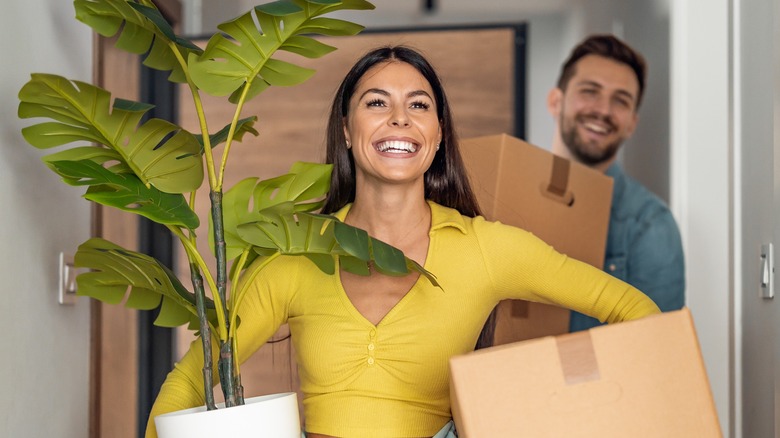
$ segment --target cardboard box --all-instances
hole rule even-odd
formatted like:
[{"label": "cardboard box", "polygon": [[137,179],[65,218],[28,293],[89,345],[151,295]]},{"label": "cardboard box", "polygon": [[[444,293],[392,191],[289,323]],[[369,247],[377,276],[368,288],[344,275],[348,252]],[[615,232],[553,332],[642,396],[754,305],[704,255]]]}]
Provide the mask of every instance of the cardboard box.
[{"label": "cardboard box", "polygon": [[[476,196],[485,217],[528,230],[547,242],[560,252],[600,268],[603,264],[612,195],[612,179],[586,166],[556,156],[550,152],[508,135],[504,134],[462,140],[461,147],[464,161]],[[511,300],[499,304],[494,345],[568,332],[570,311],[542,304]]]},{"label": "cardboard box", "polygon": [[690,312],[685,309],[576,333],[531,340],[486,349],[452,358],[450,362],[451,376],[450,386],[453,415],[460,438],[629,437],[688,438],[722,437],[716,411]]}]

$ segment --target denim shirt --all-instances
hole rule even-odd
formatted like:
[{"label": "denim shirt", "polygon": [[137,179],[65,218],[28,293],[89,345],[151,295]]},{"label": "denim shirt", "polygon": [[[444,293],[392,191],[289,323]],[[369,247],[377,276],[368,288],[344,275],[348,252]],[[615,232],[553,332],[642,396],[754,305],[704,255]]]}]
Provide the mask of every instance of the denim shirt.
[{"label": "denim shirt", "polygon": [[[660,199],[639,183],[625,174],[616,162],[608,168],[606,174],[614,179],[613,194],[604,265],[604,271],[634,286],[653,299],[662,311],[679,310],[684,304],[685,277],[683,251],[678,227],[669,209]],[[597,319],[575,312],[571,313],[570,331],[586,330],[602,324]]]}]

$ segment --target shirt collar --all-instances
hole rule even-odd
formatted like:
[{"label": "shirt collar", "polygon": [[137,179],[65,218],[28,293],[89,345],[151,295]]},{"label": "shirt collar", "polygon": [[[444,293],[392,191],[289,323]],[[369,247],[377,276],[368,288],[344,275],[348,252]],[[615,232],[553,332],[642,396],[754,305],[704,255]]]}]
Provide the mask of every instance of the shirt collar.
[{"label": "shirt collar", "polygon": [[[457,210],[440,205],[432,201],[428,200],[428,203],[431,210],[431,232],[448,227],[452,227],[460,230],[463,234],[467,234],[467,231],[464,218]],[[353,203],[349,203],[333,214],[337,218],[343,222]]]},{"label": "shirt collar", "polygon": [[443,206],[429,200],[428,203],[431,209],[432,214],[431,227],[431,231],[433,231],[447,227],[451,227],[456,228],[464,234],[467,234],[467,230],[465,226],[465,221],[463,215],[455,209]]},{"label": "shirt collar", "polygon": [[610,165],[605,173],[608,176],[613,178],[613,189],[612,207],[613,211],[619,203],[620,197],[621,199],[623,195],[625,190],[625,175],[620,165],[616,161]]},{"label": "shirt collar", "polygon": [[605,174],[609,176],[614,178],[617,177],[623,173],[621,168],[619,164],[615,161],[609,166],[605,172]]}]

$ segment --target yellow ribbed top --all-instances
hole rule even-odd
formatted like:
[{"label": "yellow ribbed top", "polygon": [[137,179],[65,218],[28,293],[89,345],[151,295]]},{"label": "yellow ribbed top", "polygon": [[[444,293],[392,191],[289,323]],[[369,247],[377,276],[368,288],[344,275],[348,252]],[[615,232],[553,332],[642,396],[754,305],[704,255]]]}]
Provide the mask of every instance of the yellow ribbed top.
[{"label": "yellow ribbed top", "polygon": [[[634,319],[659,312],[654,303],[636,289],[588,265],[562,255],[527,231],[482,219],[464,217],[454,210],[430,202],[432,214],[429,249],[425,268],[436,276],[443,289],[435,288],[423,276],[377,326],[369,322],[352,306],[341,285],[339,276],[324,274],[305,257],[285,256],[271,262],[253,284],[241,309],[241,324],[237,334],[242,363],[266,342],[283,322],[289,323],[299,367],[306,431],[341,437],[410,437],[433,436],[450,418],[448,358],[471,351],[488,315],[500,300],[511,298],[542,302],[570,308],[609,322]],[[166,379],[150,417],[175,410],[203,405],[201,343],[197,341]],[[147,437],[157,436],[150,419]],[[336,214],[343,219],[350,206]]]}]

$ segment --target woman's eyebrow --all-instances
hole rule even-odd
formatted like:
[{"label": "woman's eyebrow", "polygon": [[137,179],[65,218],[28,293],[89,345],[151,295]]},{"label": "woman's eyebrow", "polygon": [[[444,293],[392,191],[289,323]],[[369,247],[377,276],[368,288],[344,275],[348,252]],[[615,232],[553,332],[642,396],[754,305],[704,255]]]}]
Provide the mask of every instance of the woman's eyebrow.
[{"label": "woman's eyebrow", "polygon": [[379,94],[388,97],[390,96],[390,93],[385,90],[377,88],[370,88],[360,95],[360,99],[361,99],[366,95],[372,93]]},{"label": "woman's eyebrow", "polygon": [[[360,95],[361,100],[365,95],[370,94],[379,94],[387,97],[391,96],[389,92],[383,89],[377,88],[370,88]],[[427,91],[421,89],[419,90],[415,90],[407,93],[407,98],[415,97],[420,96],[425,96],[433,100],[433,99]]]},{"label": "woman's eyebrow", "polygon": [[409,93],[407,95],[408,98],[420,96],[426,96],[430,99],[433,100],[433,99],[427,91],[420,89],[422,90],[416,90]]}]

